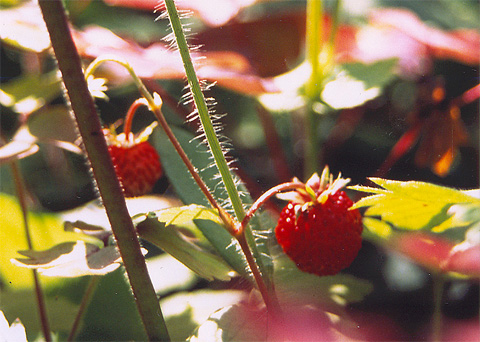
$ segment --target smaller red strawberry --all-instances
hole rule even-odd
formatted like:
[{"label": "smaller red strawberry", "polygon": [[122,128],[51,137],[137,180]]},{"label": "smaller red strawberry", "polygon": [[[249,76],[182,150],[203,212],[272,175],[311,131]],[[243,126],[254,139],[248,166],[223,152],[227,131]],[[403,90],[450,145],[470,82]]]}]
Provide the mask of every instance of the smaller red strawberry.
[{"label": "smaller red strawberry", "polygon": [[282,194],[281,198],[290,200],[281,213],[275,231],[277,241],[284,251],[296,264],[298,268],[306,272],[323,276],[336,274],[350,265],[356,257],[361,247],[362,241],[361,236],[363,229],[361,216],[358,210],[349,210],[353,203],[342,189],[350,180],[339,178],[333,182],[326,167],[321,179],[315,174],[309,179],[304,189]]},{"label": "smaller red strawberry", "polygon": [[124,133],[116,135],[113,130],[104,130],[107,141],[108,147],[117,176],[123,188],[126,197],[134,197],[141,196],[151,191],[154,185],[163,174],[159,156],[154,147],[147,141],[148,136],[151,132],[151,126],[135,138],[132,133],[129,134],[129,139],[127,139]]}]

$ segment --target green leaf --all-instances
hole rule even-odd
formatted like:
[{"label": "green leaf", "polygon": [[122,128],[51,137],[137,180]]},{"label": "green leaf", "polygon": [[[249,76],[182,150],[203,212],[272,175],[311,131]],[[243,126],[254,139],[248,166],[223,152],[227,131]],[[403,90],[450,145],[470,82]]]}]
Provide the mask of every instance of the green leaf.
[{"label": "green leaf", "polygon": [[[480,204],[480,200],[461,191],[424,182],[412,181],[403,182],[376,178],[370,178],[373,182],[382,187],[383,189],[360,186],[353,186],[348,188],[363,192],[368,192],[376,194],[360,199],[352,208],[368,207],[364,215],[368,217],[379,217],[385,222],[401,229],[414,230],[424,229],[439,232],[451,228],[464,226],[468,223],[452,219],[448,210],[452,205],[473,203]],[[379,227],[378,222],[366,220],[367,228],[382,235],[389,234],[386,230]]]},{"label": "green leaf", "polygon": [[152,215],[150,215],[145,220],[137,224],[137,231],[140,237],[162,249],[171,255],[200,276],[210,281],[216,279],[228,281],[230,278],[230,267],[219,257],[211,253],[183,237],[174,226],[167,226]]},{"label": "green leaf", "polygon": [[381,94],[382,90],[395,77],[393,70],[397,63],[397,59],[387,59],[370,64],[354,63],[348,63],[341,66],[334,79],[326,83],[322,92],[321,97],[324,102],[334,109],[338,109],[355,107],[375,98]]},{"label": "green leaf", "polygon": [[217,213],[214,209],[194,204],[186,206],[169,208],[156,211],[152,212],[155,216],[158,221],[165,223],[166,226],[173,225],[179,226],[193,221],[197,219],[206,220],[210,220],[217,223],[221,225],[223,224]]},{"label": "green leaf", "polygon": [[46,276],[57,277],[65,277],[69,278],[78,277],[89,275],[104,275],[117,269],[120,265],[121,260],[120,255],[115,246],[109,246],[100,249],[98,246],[80,240],[75,242],[69,242],[61,243],[49,249],[42,251],[25,250],[17,252],[28,258],[18,258],[12,259],[12,263],[18,266],[32,269],[36,269],[42,274]]}]

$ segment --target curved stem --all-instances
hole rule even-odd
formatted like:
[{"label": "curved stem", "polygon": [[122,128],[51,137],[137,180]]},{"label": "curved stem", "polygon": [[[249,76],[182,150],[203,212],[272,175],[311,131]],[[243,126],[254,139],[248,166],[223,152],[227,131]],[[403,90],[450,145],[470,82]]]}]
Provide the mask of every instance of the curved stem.
[{"label": "curved stem", "polygon": [[131,133],[131,129],[133,118],[137,110],[140,106],[147,106],[148,108],[148,104],[143,97],[139,99],[135,100],[129,108],[125,118],[124,129],[125,138],[126,140],[130,140]]},{"label": "curved stem", "polygon": [[[33,245],[30,232],[28,220],[28,212],[26,200],[25,185],[18,165],[18,161],[16,160],[11,163],[11,167],[17,195],[22,213],[24,227],[27,245],[29,250],[33,250]],[[34,282],[36,296],[42,331],[44,337],[47,342],[52,341],[49,321],[46,309],[46,305],[44,295],[38,275],[37,270],[33,269],[32,271]]]},{"label": "curved stem", "polygon": [[149,276],[144,257],[141,250],[137,234],[126,205],[122,189],[116,176],[113,164],[110,157],[100,121],[83,73],[80,57],[73,41],[67,17],[61,0],[38,0],[49,33],[51,42],[65,86],[72,110],[75,116],[77,124],[98,188],[104,206],[124,264],[139,313],[149,340],[156,341],[170,341],[170,339],[155,290]]},{"label": "curved stem", "polygon": [[244,218],[237,229],[237,234],[242,234],[245,228],[250,220],[258,209],[266,203],[270,198],[283,191],[297,189],[305,189],[305,184],[298,182],[287,182],[289,183],[284,183],[276,186],[270,189],[260,196],[249,209],[246,214]]}]

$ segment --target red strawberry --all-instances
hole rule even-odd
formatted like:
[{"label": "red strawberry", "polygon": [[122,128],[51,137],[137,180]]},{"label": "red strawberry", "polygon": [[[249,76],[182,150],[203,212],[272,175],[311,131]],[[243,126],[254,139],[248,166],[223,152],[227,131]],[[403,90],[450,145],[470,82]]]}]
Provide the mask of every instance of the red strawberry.
[{"label": "red strawberry", "polygon": [[358,210],[349,210],[353,203],[347,196],[345,192],[340,190],[349,180],[338,178],[334,183],[325,184],[328,172],[328,168],[321,181],[316,174],[307,182],[305,191],[299,191],[286,194],[283,198],[292,199],[282,211],[275,232],[277,240],[284,251],[296,264],[298,268],[306,272],[312,273],[323,276],[336,274],[350,265],[356,257],[361,247],[362,241],[361,236],[363,228],[360,214]]},{"label": "red strawberry", "polygon": [[114,135],[110,132],[106,132],[108,147],[115,169],[117,175],[122,185],[126,197],[134,197],[143,195],[150,192],[157,180],[161,177],[163,173],[158,153],[146,139],[149,136],[144,134],[136,138],[125,139],[125,134]]}]

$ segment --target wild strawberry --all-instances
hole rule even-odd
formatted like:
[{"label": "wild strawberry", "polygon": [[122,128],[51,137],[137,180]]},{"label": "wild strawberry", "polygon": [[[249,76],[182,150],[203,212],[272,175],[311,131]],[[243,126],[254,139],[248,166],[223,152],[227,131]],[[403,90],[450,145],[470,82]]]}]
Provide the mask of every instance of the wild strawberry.
[{"label": "wild strawberry", "polygon": [[129,139],[125,138],[125,132],[117,135],[108,130],[104,130],[107,140],[108,147],[115,169],[118,178],[122,185],[126,197],[134,197],[143,195],[150,192],[157,180],[161,177],[163,173],[158,153],[150,143],[146,140],[151,132],[151,127],[150,127],[134,139],[133,134],[129,133]]},{"label": "wild strawberry", "polygon": [[349,180],[338,178],[332,184],[332,178],[327,184],[328,169],[325,170],[321,180],[315,173],[307,183],[305,189],[283,194],[282,198],[291,200],[281,212],[275,232],[278,243],[289,257],[296,263],[297,267],[303,271],[323,276],[336,274],[350,265],[356,257],[361,247],[362,241],[361,236],[363,228],[360,214],[358,210],[349,210],[353,203],[341,188],[345,186]]}]

